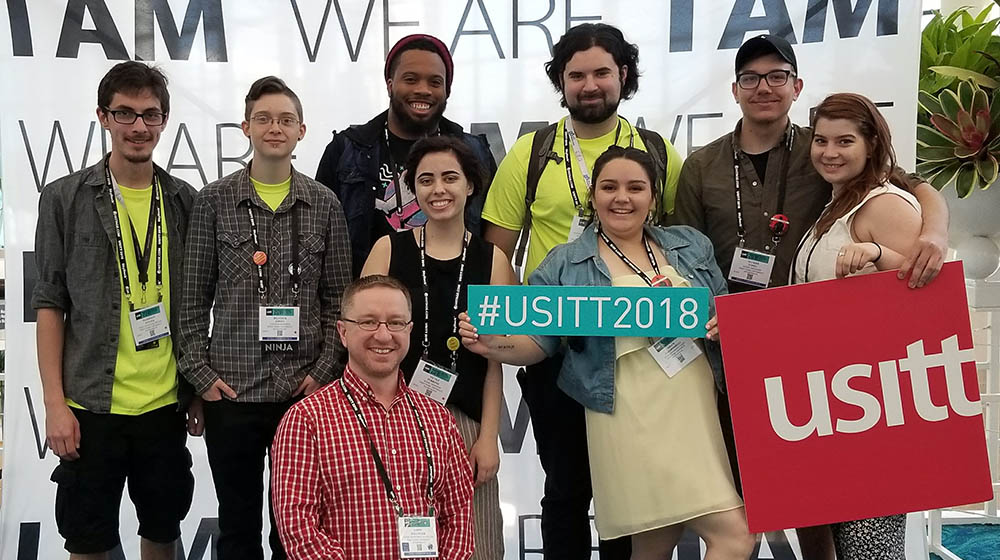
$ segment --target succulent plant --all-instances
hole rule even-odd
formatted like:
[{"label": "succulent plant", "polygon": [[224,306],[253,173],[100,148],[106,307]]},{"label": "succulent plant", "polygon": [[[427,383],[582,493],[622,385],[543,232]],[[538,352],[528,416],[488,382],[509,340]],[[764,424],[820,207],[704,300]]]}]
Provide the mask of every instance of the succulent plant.
[{"label": "succulent plant", "polygon": [[936,96],[924,91],[918,92],[918,104],[928,117],[930,125],[917,124],[917,172],[939,190],[954,181],[959,198],[966,198],[976,189],[986,189],[995,181],[1000,173],[1000,87],[991,94],[970,79],[959,83],[956,89],[944,89]]}]

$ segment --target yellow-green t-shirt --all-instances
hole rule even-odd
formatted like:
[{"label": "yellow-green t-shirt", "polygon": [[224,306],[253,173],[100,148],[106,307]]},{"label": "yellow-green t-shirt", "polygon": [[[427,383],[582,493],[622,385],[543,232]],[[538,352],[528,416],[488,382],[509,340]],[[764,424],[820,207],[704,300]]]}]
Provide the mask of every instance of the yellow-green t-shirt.
[{"label": "yellow-green t-shirt", "polygon": [[291,180],[291,175],[286,180],[278,184],[268,184],[259,182],[251,177],[250,181],[257,193],[273,212],[277,209],[290,192]]},{"label": "yellow-green t-shirt", "polygon": [[[138,415],[177,402],[176,362],[172,349],[172,336],[160,339],[158,347],[140,352],[136,350],[129,317],[129,302],[124,293],[124,286],[120,283],[122,300],[118,348],[111,402],[111,414]],[[142,189],[132,189],[119,186],[125,204],[117,201],[133,303],[136,309],[157,303],[158,293],[156,285],[156,244],[155,229],[148,266],[148,280],[144,304],[142,288],[138,281],[137,261],[129,227],[130,218],[140,244],[144,244],[152,195],[152,186]],[[162,219],[162,264],[163,284],[160,290],[168,318],[171,311],[167,228],[161,191],[160,196],[160,215]]]},{"label": "yellow-green t-shirt", "polygon": [[[531,233],[524,273],[524,282],[552,248],[567,241],[571,224],[577,212],[569,188],[566,176],[566,160],[559,164],[550,161],[541,174],[532,208]],[[482,214],[483,219],[510,230],[520,230],[524,222],[527,175],[534,132],[520,137],[501,162],[489,190]],[[664,139],[667,151],[667,187],[661,195],[659,205],[672,213],[675,193],[683,160],[674,147]],[[616,129],[602,136],[589,139],[579,138],[580,147],[588,169],[592,169],[597,158],[614,143]],[[571,150],[569,163],[580,202],[585,208],[589,199],[588,189]],[[627,147],[631,139],[635,148],[646,149],[638,133],[628,124],[623,122],[617,145]],[[565,117],[557,127],[552,149],[563,157]]]}]

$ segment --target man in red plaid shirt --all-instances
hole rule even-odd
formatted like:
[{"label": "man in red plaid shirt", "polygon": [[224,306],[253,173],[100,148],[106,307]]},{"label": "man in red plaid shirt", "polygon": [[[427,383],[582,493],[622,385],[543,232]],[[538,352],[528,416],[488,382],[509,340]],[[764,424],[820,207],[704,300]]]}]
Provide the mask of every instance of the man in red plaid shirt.
[{"label": "man in red plaid shirt", "polygon": [[406,387],[398,366],[407,352],[412,325],[410,295],[400,282],[385,276],[368,276],[354,282],[344,291],[338,331],[350,357],[342,379],[326,386],[292,407],[282,420],[272,445],[272,502],[280,537],[290,559],[383,560],[406,558],[468,559],[473,551],[472,513],[472,471],[452,415],[434,401]]}]

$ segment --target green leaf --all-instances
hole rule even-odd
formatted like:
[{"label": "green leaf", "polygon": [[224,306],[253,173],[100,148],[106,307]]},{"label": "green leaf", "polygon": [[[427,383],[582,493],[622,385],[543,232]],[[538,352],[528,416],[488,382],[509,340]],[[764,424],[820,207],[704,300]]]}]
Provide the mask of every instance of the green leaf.
[{"label": "green leaf", "polygon": [[955,187],[959,198],[965,198],[969,196],[978,181],[975,165],[971,163],[967,163],[962,165],[955,177]]},{"label": "green leaf", "polygon": [[943,134],[948,137],[957,145],[964,145],[961,128],[952,121],[941,115],[931,115],[931,121],[935,128]]},{"label": "green leaf", "polygon": [[962,165],[962,161],[956,160],[950,164],[939,169],[937,173],[924,175],[927,181],[940,190],[950,183],[954,178]]},{"label": "green leaf", "polygon": [[986,157],[979,159],[975,161],[976,170],[982,184],[990,185],[997,179],[998,174],[1000,174],[1000,165],[998,165],[998,161],[991,154],[986,154]]},{"label": "green leaf", "polygon": [[980,152],[981,148],[980,146],[957,146],[954,150],[954,156],[963,160],[971,158],[975,156]]},{"label": "green leaf", "polygon": [[955,144],[951,139],[941,133],[936,129],[930,126],[919,124],[917,126],[917,139],[918,145],[922,145],[926,147],[948,147],[953,149]]},{"label": "green leaf", "polygon": [[[992,89],[1000,87],[1000,83],[995,79],[978,72],[956,66],[930,66],[929,70],[948,77],[964,80],[971,80],[980,86]],[[953,58],[953,64],[958,64]]]},{"label": "green leaf", "polygon": [[975,17],[975,23],[981,23],[985,22],[990,13],[992,9],[992,6],[987,6]]},{"label": "green leaf", "polygon": [[953,122],[957,122],[958,114],[961,109],[961,104],[958,95],[953,90],[943,90],[939,96],[939,100],[943,110],[943,115],[949,120]]},{"label": "green leaf", "polygon": [[931,147],[919,146],[916,149],[916,154],[918,161],[929,162],[944,162],[952,160],[956,158],[956,150],[954,146],[950,147],[938,146]]},{"label": "green leaf", "polygon": [[944,112],[939,100],[934,96],[927,92],[922,90],[923,91],[918,91],[918,105],[925,111],[932,114],[943,114]]},{"label": "green leaf", "polygon": [[940,162],[926,162],[918,161],[915,168],[917,174],[923,177],[928,177],[937,173],[950,163]]}]

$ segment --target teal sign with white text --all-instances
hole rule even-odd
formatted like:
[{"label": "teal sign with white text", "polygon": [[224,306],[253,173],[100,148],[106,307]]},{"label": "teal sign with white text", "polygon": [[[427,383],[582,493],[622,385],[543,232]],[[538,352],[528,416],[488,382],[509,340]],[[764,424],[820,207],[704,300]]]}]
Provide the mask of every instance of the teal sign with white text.
[{"label": "teal sign with white text", "polygon": [[470,285],[468,289],[468,316],[481,334],[523,334],[561,336],[626,336],[699,338],[706,336],[705,324],[709,318],[710,289],[703,287],[605,287],[581,286],[514,286]]}]

